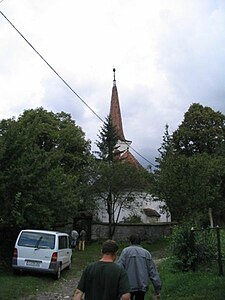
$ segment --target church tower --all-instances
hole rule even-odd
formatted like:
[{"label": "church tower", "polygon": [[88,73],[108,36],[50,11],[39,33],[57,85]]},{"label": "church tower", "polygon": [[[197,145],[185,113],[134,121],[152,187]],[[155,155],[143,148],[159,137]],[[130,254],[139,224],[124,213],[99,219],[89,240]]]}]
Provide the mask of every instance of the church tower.
[{"label": "church tower", "polygon": [[116,128],[118,137],[119,138],[115,148],[115,153],[118,159],[121,160],[125,160],[137,167],[142,168],[140,164],[132,154],[130,153],[129,148],[132,142],[130,140],[126,140],[123,130],[122,119],[120,108],[119,99],[116,83],[115,74],[116,71],[114,67],[113,71],[114,75],[113,80],[113,85],[112,92],[110,109],[110,113],[109,115],[115,128]]},{"label": "church tower", "polygon": [[116,150],[120,152],[121,153],[127,150],[131,144],[131,141],[126,140],[125,137],[123,130],[122,120],[120,108],[118,93],[116,84],[115,75],[115,67],[113,70],[114,75],[112,92],[110,109],[110,113],[109,115],[115,128],[116,128],[119,139],[116,146]]}]

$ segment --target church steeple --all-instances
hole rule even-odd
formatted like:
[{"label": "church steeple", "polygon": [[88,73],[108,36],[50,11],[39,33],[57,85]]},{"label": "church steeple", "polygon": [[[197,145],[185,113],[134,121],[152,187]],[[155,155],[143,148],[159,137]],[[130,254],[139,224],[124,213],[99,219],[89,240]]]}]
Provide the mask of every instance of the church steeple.
[{"label": "church steeple", "polygon": [[116,84],[115,73],[115,67],[113,70],[114,75],[113,76],[113,84],[111,100],[110,113],[109,115],[111,119],[114,126],[115,126],[117,130],[118,140],[115,149],[115,154],[117,155],[117,159],[123,161],[123,160],[128,162],[138,168],[143,168],[140,164],[132,154],[129,150],[129,146],[130,146],[132,142],[128,140],[126,140],[123,132],[122,119],[120,109],[118,93]]},{"label": "church steeple", "polygon": [[116,84],[115,73],[116,69],[114,67],[113,71],[114,75],[112,93],[111,100],[110,113],[110,117],[114,126],[116,127],[118,136],[121,141],[126,141],[123,130],[122,120],[120,108],[119,101],[118,93]]}]

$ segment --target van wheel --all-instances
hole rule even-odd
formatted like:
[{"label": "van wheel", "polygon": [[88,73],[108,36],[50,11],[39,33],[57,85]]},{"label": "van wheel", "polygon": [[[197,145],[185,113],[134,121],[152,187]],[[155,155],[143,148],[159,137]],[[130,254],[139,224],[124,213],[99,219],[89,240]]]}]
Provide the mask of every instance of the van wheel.
[{"label": "van wheel", "polygon": [[55,275],[54,274],[54,278],[57,280],[60,279],[61,275],[61,266],[60,264]]}]

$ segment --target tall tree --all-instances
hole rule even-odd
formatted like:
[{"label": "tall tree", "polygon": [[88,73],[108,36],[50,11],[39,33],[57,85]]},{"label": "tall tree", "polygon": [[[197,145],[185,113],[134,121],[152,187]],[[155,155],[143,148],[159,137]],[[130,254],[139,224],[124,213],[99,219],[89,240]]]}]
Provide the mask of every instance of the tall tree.
[{"label": "tall tree", "polygon": [[161,163],[167,158],[165,157],[167,157],[173,153],[173,149],[172,138],[171,134],[169,132],[169,126],[170,125],[166,124],[162,143],[159,149],[158,148],[159,155],[160,156],[156,158],[156,162],[160,164]]},{"label": "tall tree", "polygon": [[222,171],[219,166],[219,161],[222,162],[220,158],[211,157],[207,154],[197,154],[191,157],[187,157],[183,155],[176,155],[168,157],[161,166],[160,171],[156,173],[157,191],[157,196],[162,199],[164,199],[170,211],[174,221],[181,221],[185,219],[192,219],[204,221],[208,218],[208,209],[212,207],[215,218],[221,217],[224,213],[224,202],[221,197],[220,191],[221,193],[220,181],[218,177],[222,175]]},{"label": "tall tree", "polygon": [[221,112],[217,112],[213,111],[210,107],[204,107],[197,103],[195,103],[190,106],[189,110],[185,113],[183,122],[173,134],[173,142],[175,150],[180,154],[184,154],[189,156],[193,155],[197,153],[201,153],[216,154],[225,148],[225,116]]},{"label": "tall tree", "polygon": [[104,160],[105,161],[111,162],[113,161],[115,157],[114,153],[115,151],[115,147],[118,141],[117,129],[116,128],[113,124],[110,116],[108,116],[105,121],[98,136],[99,140],[96,143],[96,144],[100,151],[99,154],[100,158]]},{"label": "tall tree", "polygon": [[105,209],[108,215],[109,225],[109,237],[112,238],[122,209],[135,206],[135,192],[140,192],[144,190],[146,191],[149,181],[150,174],[145,170],[141,168],[139,169],[130,164],[125,161],[115,159],[115,149],[118,139],[115,128],[112,123],[110,118],[108,116],[99,135],[99,140],[97,144],[99,148],[101,160],[96,163],[96,173],[94,177],[95,179],[93,186],[93,190],[97,198],[101,204],[99,208]]},{"label": "tall tree", "polygon": [[159,156],[157,160],[159,164],[158,168],[155,172],[156,191],[156,195],[165,201],[169,208],[173,219],[180,220],[187,218],[199,219],[204,222],[207,217],[207,210],[212,207],[215,219],[219,222],[225,222],[224,191],[224,184],[225,174],[224,169],[225,157],[223,153],[225,138],[225,123],[224,125],[225,116],[219,112],[215,112],[210,108],[201,106],[200,104],[193,104],[185,115],[184,120],[170,138],[166,130]]},{"label": "tall tree", "polygon": [[12,119],[0,121],[0,142],[3,147],[0,154],[0,166],[1,172],[0,191],[1,195],[0,212],[0,219],[2,224],[7,225],[39,227],[50,228],[56,225],[68,221],[68,218],[73,216],[79,203],[82,192],[80,187],[83,183],[82,176],[89,162],[90,152],[90,143],[86,140],[83,132],[80,127],[76,126],[70,115],[63,112],[55,114],[47,111],[42,108],[26,110],[17,120]]}]

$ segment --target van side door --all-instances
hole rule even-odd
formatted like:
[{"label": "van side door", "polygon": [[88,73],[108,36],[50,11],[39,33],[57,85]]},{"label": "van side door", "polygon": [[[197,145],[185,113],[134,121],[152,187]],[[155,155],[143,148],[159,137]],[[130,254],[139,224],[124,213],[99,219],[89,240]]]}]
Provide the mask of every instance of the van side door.
[{"label": "van side door", "polygon": [[62,269],[63,269],[69,266],[71,259],[72,251],[69,247],[69,237],[66,235],[60,235],[62,236],[58,236],[59,240],[59,244],[58,257],[59,261],[63,262],[62,263]]}]

